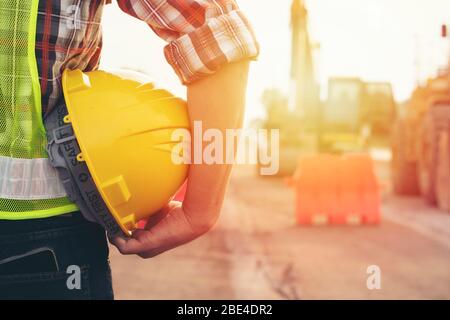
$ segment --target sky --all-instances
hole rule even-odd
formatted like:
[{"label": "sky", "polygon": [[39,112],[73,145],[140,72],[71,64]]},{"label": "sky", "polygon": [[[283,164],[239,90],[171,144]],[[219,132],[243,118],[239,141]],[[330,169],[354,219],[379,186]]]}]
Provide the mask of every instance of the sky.
[{"label": "sky", "polygon": [[[328,77],[335,76],[355,76],[370,81],[388,81],[392,83],[397,101],[406,100],[418,81],[423,81],[434,74],[438,68],[444,66],[450,55],[450,39],[445,40],[440,37],[440,26],[444,23],[450,24],[450,0],[305,0],[309,15],[309,29],[312,40],[317,46],[315,53],[315,66],[317,78],[324,93]],[[246,116],[247,121],[264,116],[264,110],[260,100],[263,91],[267,88],[276,87],[287,93],[289,86],[290,48],[290,10],[291,0],[238,0],[239,5],[251,21],[261,46],[261,53],[258,61],[253,63],[250,72]],[[114,3],[105,9],[103,20],[104,46],[101,68],[107,69],[128,68],[144,72],[179,95],[184,96],[185,92],[171,68],[166,62],[163,53],[164,41],[160,40],[145,24],[121,12]]]}]

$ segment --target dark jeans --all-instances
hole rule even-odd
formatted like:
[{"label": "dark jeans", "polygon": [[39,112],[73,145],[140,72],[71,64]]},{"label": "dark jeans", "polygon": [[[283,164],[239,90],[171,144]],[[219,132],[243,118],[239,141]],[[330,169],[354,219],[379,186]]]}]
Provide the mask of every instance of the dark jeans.
[{"label": "dark jeans", "polygon": [[108,257],[109,253],[107,240],[103,228],[84,219],[80,213],[75,213],[57,217],[42,219],[18,221],[12,221],[0,220],[0,299],[113,299],[112,283]]}]

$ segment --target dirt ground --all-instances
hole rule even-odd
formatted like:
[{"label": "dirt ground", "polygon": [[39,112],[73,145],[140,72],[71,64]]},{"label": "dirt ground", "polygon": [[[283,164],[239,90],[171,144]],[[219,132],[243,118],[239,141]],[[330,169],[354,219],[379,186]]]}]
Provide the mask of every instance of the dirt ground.
[{"label": "dirt ground", "polygon": [[[294,195],[281,178],[259,178],[252,167],[237,167],[234,171],[220,220],[214,230],[194,242],[149,260],[143,260],[135,256],[122,256],[112,247],[111,254],[116,299],[397,299],[430,299],[437,298],[450,299],[450,214],[428,207],[418,198],[401,198],[390,195],[388,183],[388,165],[384,163],[377,166],[380,180],[385,186],[382,209],[384,221],[378,226],[351,226],[297,227],[294,221]],[[380,266],[381,273],[381,290],[368,290],[366,283],[368,277],[367,268],[372,265]]]}]

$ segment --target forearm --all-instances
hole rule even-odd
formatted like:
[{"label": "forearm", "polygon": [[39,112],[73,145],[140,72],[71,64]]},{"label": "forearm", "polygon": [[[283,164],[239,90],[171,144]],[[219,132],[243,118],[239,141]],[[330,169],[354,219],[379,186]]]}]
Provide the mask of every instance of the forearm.
[{"label": "forearm", "polygon": [[[214,75],[188,86],[188,108],[191,125],[191,136],[193,136],[194,121],[201,121],[203,132],[209,129],[217,129],[221,131],[224,138],[226,129],[241,128],[244,114],[245,94],[249,62],[245,61],[228,65]],[[201,231],[209,229],[216,220],[221,208],[231,168],[231,164],[205,164],[203,160],[201,164],[192,164],[189,169],[188,186],[183,208],[192,226]],[[192,146],[192,155],[196,148]]]},{"label": "forearm", "polygon": [[[152,257],[160,253],[193,240],[208,231],[216,221],[219,215],[223,200],[231,168],[231,164],[219,164],[209,165],[204,163],[200,164],[191,164],[189,171],[187,193],[182,207],[173,201],[159,213],[149,220],[144,230],[139,229],[134,232],[132,238],[126,240],[119,237],[114,242],[122,254],[138,254],[144,258]],[[226,66],[217,73],[188,87],[188,108],[191,122],[201,121],[204,130],[210,129],[218,129],[225,135],[226,129],[240,128],[243,119],[248,68],[248,62],[241,62]]]}]

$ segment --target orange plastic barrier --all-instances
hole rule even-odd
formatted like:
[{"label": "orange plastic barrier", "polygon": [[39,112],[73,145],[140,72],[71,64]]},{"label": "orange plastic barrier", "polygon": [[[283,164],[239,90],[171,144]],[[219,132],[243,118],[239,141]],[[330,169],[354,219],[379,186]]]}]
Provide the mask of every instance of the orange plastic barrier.
[{"label": "orange plastic barrier", "polygon": [[329,155],[328,154],[303,157],[301,158],[294,176],[289,180],[289,184],[296,190],[296,221],[300,225],[350,224],[354,225],[365,224],[377,224],[381,221],[380,204],[380,195],[379,186],[375,177],[372,159],[367,155],[361,154],[341,156]]}]

